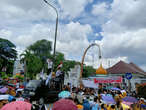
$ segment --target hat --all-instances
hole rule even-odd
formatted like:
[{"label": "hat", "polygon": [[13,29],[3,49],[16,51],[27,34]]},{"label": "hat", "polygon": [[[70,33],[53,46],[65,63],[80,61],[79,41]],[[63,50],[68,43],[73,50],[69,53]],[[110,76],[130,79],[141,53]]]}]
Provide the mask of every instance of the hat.
[{"label": "hat", "polygon": [[68,91],[61,91],[58,95],[59,98],[67,98],[71,97],[71,93]]},{"label": "hat", "polygon": [[140,98],[140,100],[144,100],[144,98]]}]

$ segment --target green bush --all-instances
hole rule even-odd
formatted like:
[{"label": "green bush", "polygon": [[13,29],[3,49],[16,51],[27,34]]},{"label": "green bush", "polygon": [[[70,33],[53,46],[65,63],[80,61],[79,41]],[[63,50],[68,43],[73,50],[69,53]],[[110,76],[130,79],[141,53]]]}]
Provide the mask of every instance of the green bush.
[{"label": "green bush", "polygon": [[5,72],[1,72],[1,78],[3,79],[7,79],[8,77],[8,76]]},{"label": "green bush", "polygon": [[24,79],[24,77],[20,75],[17,75],[13,77],[16,78],[21,81],[25,80]]}]

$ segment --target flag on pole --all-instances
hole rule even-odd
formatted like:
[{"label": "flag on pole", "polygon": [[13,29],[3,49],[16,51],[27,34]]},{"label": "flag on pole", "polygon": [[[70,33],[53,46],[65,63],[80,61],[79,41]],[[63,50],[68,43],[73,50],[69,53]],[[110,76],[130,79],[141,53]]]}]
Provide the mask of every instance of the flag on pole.
[{"label": "flag on pole", "polygon": [[51,79],[52,77],[52,72],[51,72],[48,77],[45,83],[47,85]]},{"label": "flag on pole", "polygon": [[63,64],[63,62],[62,62],[58,65],[57,69],[62,68]]},{"label": "flag on pole", "polygon": [[44,72],[44,68],[43,68],[40,74],[40,79],[41,77],[44,81],[45,77]]}]

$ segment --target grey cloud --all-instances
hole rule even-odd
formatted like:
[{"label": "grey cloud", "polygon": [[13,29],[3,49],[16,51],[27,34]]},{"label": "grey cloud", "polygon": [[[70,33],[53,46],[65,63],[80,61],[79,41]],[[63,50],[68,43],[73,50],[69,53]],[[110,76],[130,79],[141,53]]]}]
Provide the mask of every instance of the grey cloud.
[{"label": "grey cloud", "polygon": [[0,14],[0,20],[11,21],[12,21],[12,22],[16,20],[21,21],[19,20],[24,21],[32,21],[39,20],[37,21],[44,20],[51,20],[55,21],[56,15],[53,9],[51,8],[41,0],[35,1],[37,0],[23,0],[25,1],[17,0],[4,0],[6,1],[1,1],[0,6],[1,7]]},{"label": "grey cloud", "polygon": [[146,14],[143,13],[146,12],[146,7],[145,9],[146,5],[146,1],[144,0],[139,0],[134,2],[137,2],[135,3],[135,7],[134,7],[129,11],[127,11],[126,15],[123,20],[121,24],[122,24],[122,25],[127,27],[127,29],[132,29],[136,30],[137,29],[146,28]]}]

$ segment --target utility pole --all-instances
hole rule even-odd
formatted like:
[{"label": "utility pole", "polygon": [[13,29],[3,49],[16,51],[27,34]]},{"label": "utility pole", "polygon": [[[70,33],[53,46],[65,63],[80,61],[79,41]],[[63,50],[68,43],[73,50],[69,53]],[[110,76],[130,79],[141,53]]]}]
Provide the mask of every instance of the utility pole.
[{"label": "utility pole", "polygon": [[57,9],[46,0],[44,0],[45,3],[52,7],[55,11],[57,16],[56,17],[56,21],[55,34],[54,47],[53,58],[53,62],[51,72],[53,72],[55,62],[56,58],[56,44],[57,36],[58,22],[58,13]]}]

